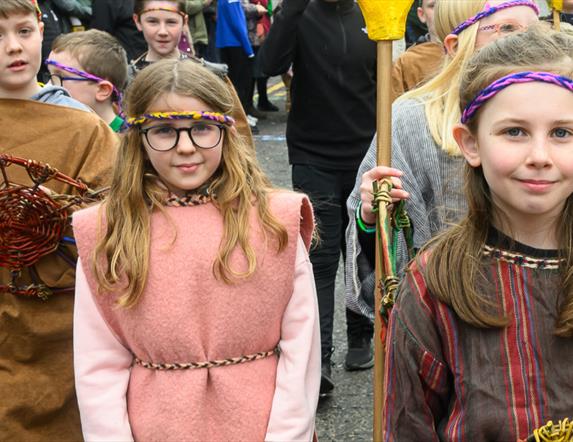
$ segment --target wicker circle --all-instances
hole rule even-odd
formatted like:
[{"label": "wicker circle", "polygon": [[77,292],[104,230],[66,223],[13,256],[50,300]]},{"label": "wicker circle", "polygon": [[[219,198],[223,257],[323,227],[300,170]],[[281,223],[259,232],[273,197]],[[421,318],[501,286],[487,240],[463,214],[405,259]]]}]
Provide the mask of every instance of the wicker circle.
[{"label": "wicker circle", "polygon": [[8,188],[0,190],[0,266],[12,269],[20,269],[34,264],[39,258],[56,250],[65,229],[69,223],[67,210],[61,209],[59,204],[40,189],[20,186],[13,186]]}]

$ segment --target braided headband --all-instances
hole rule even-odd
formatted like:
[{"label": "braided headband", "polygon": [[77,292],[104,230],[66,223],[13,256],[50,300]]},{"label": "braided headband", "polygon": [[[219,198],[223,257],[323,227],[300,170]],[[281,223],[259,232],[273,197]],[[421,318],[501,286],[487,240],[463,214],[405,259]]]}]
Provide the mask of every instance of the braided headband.
[{"label": "braided headband", "polygon": [[[63,71],[77,75],[83,78],[97,82],[106,81],[110,81],[78,69],[68,66],[62,64],[56,61],[51,59],[47,59],[44,63],[47,65],[52,65]],[[122,112],[122,94],[113,83],[110,82],[112,85],[115,96],[115,100],[118,104],[120,115]]]},{"label": "braided headband", "polygon": [[127,125],[130,127],[140,126],[148,121],[163,120],[180,120],[184,119],[214,121],[228,126],[232,126],[235,124],[235,120],[231,117],[218,112],[198,111],[187,111],[185,112],[157,112],[145,114],[137,117],[132,117],[127,119]]},{"label": "braided headband", "polygon": [[478,94],[466,107],[463,112],[461,120],[462,124],[465,124],[473,118],[480,108],[490,99],[504,89],[513,84],[533,82],[542,82],[557,85],[573,92],[573,80],[569,78],[551,73],[545,72],[535,72],[528,71],[511,74],[503,77],[497,80],[482,90]]},{"label": "braided headband", "polygon": [[459,35],[461,32],[482,19],[491,15],[501,10],[507,9],[512,7],[523,6],[527,6],[533,9],[538,16],[540,11],[536,3],[531,0],[510,0],[495,6],[489,6],[489,3],[486,3],[485,9],[474,16],[468,19],[456,27],[450,34]]},{"label": "braided headband", "polygon": [[140,16],[148,12],[159,11],[171,12],[176,13],[182,16],[182,17],[186,17],[185,13],[175,8],[166,8],[162,7],[160,8],[151,8],[145,9],[138,15]]}]

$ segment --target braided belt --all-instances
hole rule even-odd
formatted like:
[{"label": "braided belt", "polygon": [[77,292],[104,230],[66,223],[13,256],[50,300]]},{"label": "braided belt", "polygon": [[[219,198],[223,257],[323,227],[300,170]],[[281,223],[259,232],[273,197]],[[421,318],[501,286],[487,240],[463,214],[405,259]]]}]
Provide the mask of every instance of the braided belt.
[{"label": "braided belt", "polygon": [[234,358],[201,362],[183,363],[156,363],[143,361],[135,356],[134,360],[136,364],[148,369],[158,370],[162,371],[175,370],[200,369],[221,367],[240,364],[266,358],[280,353],[280,349],[276,346],[275,349],[265,352],[261,352],[249,355],[246,355]]}]

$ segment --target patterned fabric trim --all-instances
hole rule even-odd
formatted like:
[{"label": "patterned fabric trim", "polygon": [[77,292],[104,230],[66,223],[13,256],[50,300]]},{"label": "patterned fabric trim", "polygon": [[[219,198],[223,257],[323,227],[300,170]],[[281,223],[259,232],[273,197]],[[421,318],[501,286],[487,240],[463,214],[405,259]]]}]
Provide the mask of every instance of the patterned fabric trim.
[{"label": "patterned fabric trim", "polygon": [[205,204],[211,202],[213,198],[208,194],[204,194],[192,193],[194,194],[189,194],[183,197],[179,197],[175,195],[171,194],[168,197],[165,202],[166,206],[178,207],[193,206]]},{"label": "patterned fabric trim", "polygon": [[179,370],[212,368],[221,367],[240,364],[266,358],[280,353],[279,347],[275,347],[273,350],[265,352],[261,352],[249,355],[226,359],[201,362],[181,363],[159,363],[147,362],[135,357],[134,363],[145,368],[162,371]]},{"label": "patterned fabric trim", "polygon": [[535,258],[505,251],[486,245],[484,248],[484,256],[491,256],[492,258],[501,260],[509,263],[518,265],[523,267],[544,269],[551,270],[555,270],[559,269],[561,264],[565,261],[564,259],[544,258]]}]

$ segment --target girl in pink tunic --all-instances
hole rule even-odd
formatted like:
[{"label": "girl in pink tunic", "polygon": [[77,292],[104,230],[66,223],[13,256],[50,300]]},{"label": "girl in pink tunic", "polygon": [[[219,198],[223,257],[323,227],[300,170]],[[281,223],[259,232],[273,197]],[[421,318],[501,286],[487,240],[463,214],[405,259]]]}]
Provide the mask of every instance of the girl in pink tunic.
[{"label": "girl in pink tunic", "polygon": [[254,149],[237,134],[231,114],[233,101],[224,83],[204,68],[189,61],[165,60],[148,67],[135,78],[126,101],[130,127],[122,142],[109,195],[102,204],[75,213],[73,225],[79,252],[74,321],[75,380],[85,440],[205,441],[312,440],[320,382],[320,347],[316,296],[311,266],[307,254],[313,231],[312,209],[305,195],[273,189],[255,161]]}]

